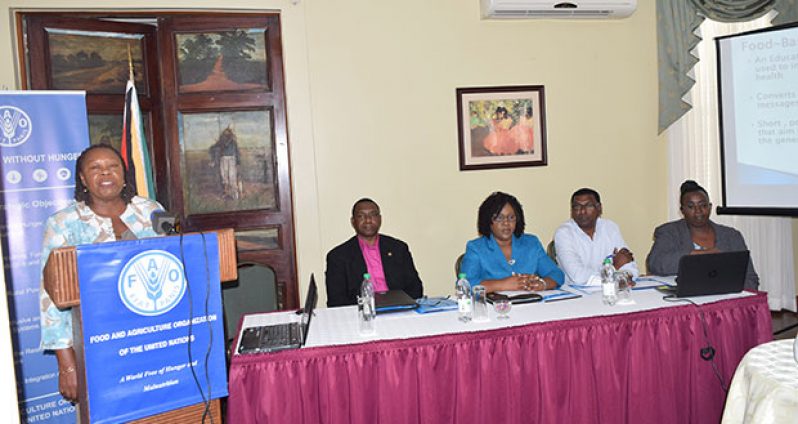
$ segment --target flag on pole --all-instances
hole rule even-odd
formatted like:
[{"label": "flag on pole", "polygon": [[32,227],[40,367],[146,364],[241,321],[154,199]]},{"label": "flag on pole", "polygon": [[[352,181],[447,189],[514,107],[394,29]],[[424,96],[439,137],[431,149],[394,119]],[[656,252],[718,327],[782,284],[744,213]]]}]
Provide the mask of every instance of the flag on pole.
[{"label": "flag on pole", "polygon": [[126,88],[123,132],[121,144],[121,154],[125,162],[135,192],[140,196],[155,200],[156,193],[152,175],[152,167],[143,126],[134,80],[131,75]]}]

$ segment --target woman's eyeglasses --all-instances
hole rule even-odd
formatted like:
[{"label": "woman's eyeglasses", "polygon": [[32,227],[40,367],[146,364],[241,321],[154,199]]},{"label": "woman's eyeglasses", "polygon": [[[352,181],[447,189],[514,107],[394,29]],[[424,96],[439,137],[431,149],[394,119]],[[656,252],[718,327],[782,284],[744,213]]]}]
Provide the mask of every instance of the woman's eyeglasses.
[{"label": "woman's eyeglasses", "polygon": [[516,222],[516,216],[514,215],[507,216],[503,215],[498,215],[493,217],[493,222],[498,223],[503,223],[507,222],[512,223]]}]

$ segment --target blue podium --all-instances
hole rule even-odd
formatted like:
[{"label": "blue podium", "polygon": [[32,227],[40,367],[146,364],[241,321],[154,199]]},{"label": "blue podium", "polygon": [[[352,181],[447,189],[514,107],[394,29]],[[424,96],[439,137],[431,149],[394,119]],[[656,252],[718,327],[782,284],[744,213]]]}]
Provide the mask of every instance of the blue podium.
[{"label": "blue podium", "polygon": [[231,281],[237,278],[234,233],[228,229],[207,233],[198,233],[59,248],[51,253],[44,271],[44,288],[59,308],[72,308],[74,347],[78,361],[79,412],[82,423],[128,422],[140,419],[144,422],[199,422],[206,409],[221,423],[221,417],[218,399],[227,395],[227,385],[220,281]]}]

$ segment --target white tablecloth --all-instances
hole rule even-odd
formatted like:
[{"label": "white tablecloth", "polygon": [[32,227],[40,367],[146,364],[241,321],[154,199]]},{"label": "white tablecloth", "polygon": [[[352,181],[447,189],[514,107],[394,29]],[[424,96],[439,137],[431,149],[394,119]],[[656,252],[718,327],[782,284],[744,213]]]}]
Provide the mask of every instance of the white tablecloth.
[{"label": "white tablecloth", "polygon": [[[305,347],[317,347],[359,343],[377,340],[388,340],[487,330],[544,322],[627,313],[650,310],[659,308],[686,305],[684,301],[672,302],[663,300],[664,294],[654,289],[634,290],[632,296],[635,304],[607,306],[602,303],[601,293],[583,293],[581,298],[539,303],[513,305],[508,319],[498,321],[496,312],[489,306],[489,322],[481,323],[472,322],[465,324],[457,320],[457,311],[450,311],[422,314],[412,311],[378,314],[376,324],[376,335],[362,336],[357,333],[357,314],[354,306],[316,309],[310,328]],[[297,321],[301,318],[295,312],[279,312],[277,313],[251,314],[244,317],[240,331],[246,328],[291,321]],[[698,304],[710,303],[722,300],[754,295],[748,291],[734,294],[694,297],[689,299]]]},{"label": "white tablecloth", "polygon": [[750,350],[745,356],[735,372],[729,392],[722,420],[723,423],[798,423],[798,365],[793,354],[793,339],[775,341],[758,346]]}]

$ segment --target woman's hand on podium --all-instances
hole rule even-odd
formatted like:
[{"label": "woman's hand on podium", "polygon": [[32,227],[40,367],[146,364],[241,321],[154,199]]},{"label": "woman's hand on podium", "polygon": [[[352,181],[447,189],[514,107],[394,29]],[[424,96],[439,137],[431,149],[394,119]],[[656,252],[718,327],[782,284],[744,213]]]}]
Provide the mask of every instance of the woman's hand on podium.
[{"label": "woman's hand on podium", "polygon": [[58,361],[59,391],[64,398],[69,401],[74,403],[78,403],[77,373],[74,349],[70,346],[69,348],[54,350]]}]

